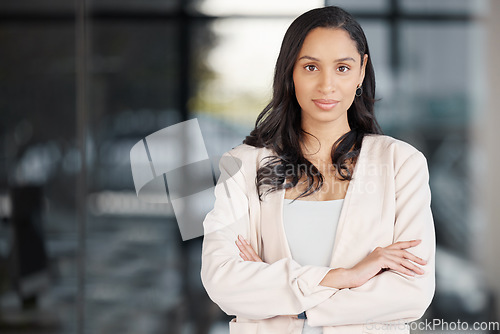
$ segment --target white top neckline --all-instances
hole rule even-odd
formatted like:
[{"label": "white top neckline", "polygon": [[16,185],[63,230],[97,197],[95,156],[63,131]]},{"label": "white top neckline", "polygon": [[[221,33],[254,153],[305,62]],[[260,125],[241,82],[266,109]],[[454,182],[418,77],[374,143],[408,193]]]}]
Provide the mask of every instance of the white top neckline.
[{"label": "white top neckline", "polygon": [[325,203],[334,202],[343,201],[344,199],[326,200],[300,200],[298,199],[296,200],[284,198],[284,200],[290,202],[294,201],[294,203],[305,202],[320,203],[327,202]]}]

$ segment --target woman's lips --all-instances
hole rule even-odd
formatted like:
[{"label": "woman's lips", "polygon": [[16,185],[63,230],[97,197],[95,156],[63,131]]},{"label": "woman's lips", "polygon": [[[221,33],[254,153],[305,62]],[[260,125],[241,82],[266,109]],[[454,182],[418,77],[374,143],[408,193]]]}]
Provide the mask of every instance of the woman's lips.
[{"label": "woman's lips", "polygon": [[329,99],[313,99],[312,101],[320,108],[324,110],[329,110],[335,107],[339,102],[340,101]]}]

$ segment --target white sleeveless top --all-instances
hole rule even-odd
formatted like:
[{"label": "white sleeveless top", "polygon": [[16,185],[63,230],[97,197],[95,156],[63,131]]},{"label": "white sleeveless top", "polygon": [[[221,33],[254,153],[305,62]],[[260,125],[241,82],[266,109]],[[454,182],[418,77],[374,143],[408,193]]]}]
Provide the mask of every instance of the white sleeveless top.
[{"label": "white sleeveless top", "polygon": [[[284,229],[292,257],[297,262],[302,265],[329,266],[339,219],[344,200],[315,201],[297,200],[284,199],[283,210],[283,215]],[[323,334],[322,327],[309,327],[306,318],[302,334]]]}]

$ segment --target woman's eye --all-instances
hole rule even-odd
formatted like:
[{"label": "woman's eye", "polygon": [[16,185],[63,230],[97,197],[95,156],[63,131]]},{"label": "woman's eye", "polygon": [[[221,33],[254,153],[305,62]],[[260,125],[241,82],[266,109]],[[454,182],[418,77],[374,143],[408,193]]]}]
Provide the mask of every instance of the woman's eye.
[{"label": "woman's eye", "polygon": [[318,68],[314,65],[306,65],[304,68],[308,71],[314,71]]},{"label": "woman's eye", "polygon": [[341,72],[344,73],[348,71],[349,69],[349,67],[345,66],[341,66],[337,69]]}]

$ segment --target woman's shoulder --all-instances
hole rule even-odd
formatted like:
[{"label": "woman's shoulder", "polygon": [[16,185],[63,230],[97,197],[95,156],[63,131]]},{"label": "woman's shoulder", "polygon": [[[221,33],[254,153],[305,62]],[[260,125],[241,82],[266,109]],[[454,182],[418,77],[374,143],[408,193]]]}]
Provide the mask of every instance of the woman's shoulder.
[{"label": "woman's shoulder", "polygon": [[[253,176],[262,164],[264,158],[266,157],[275,156],[274,151],[270,149],[263,147],[256,147],[246,144],[241,144],[237,146],[224,153],[221,160],[224,163],[228,163],[238,167],[246,174]],[[231,157],[230,162],[223,157]]]},{"label": "woman's shoulder", "polygon": [[365,146],[366,151],[368,151],[370,156],[382,158],[390,158],[391,160],[404,161],[413,156],[420,156],[425,158],[422,152],[409,143],[404,141],[387,135],[370,134],[365,136],[363,142],[363,146]]},{"label": "woman's shoulder", "polygon": [[241,160],[254,160],[262,156],[273,155],[273,150],[263,147],[257,147],[246,144],[240,144],[225,153]]}]

